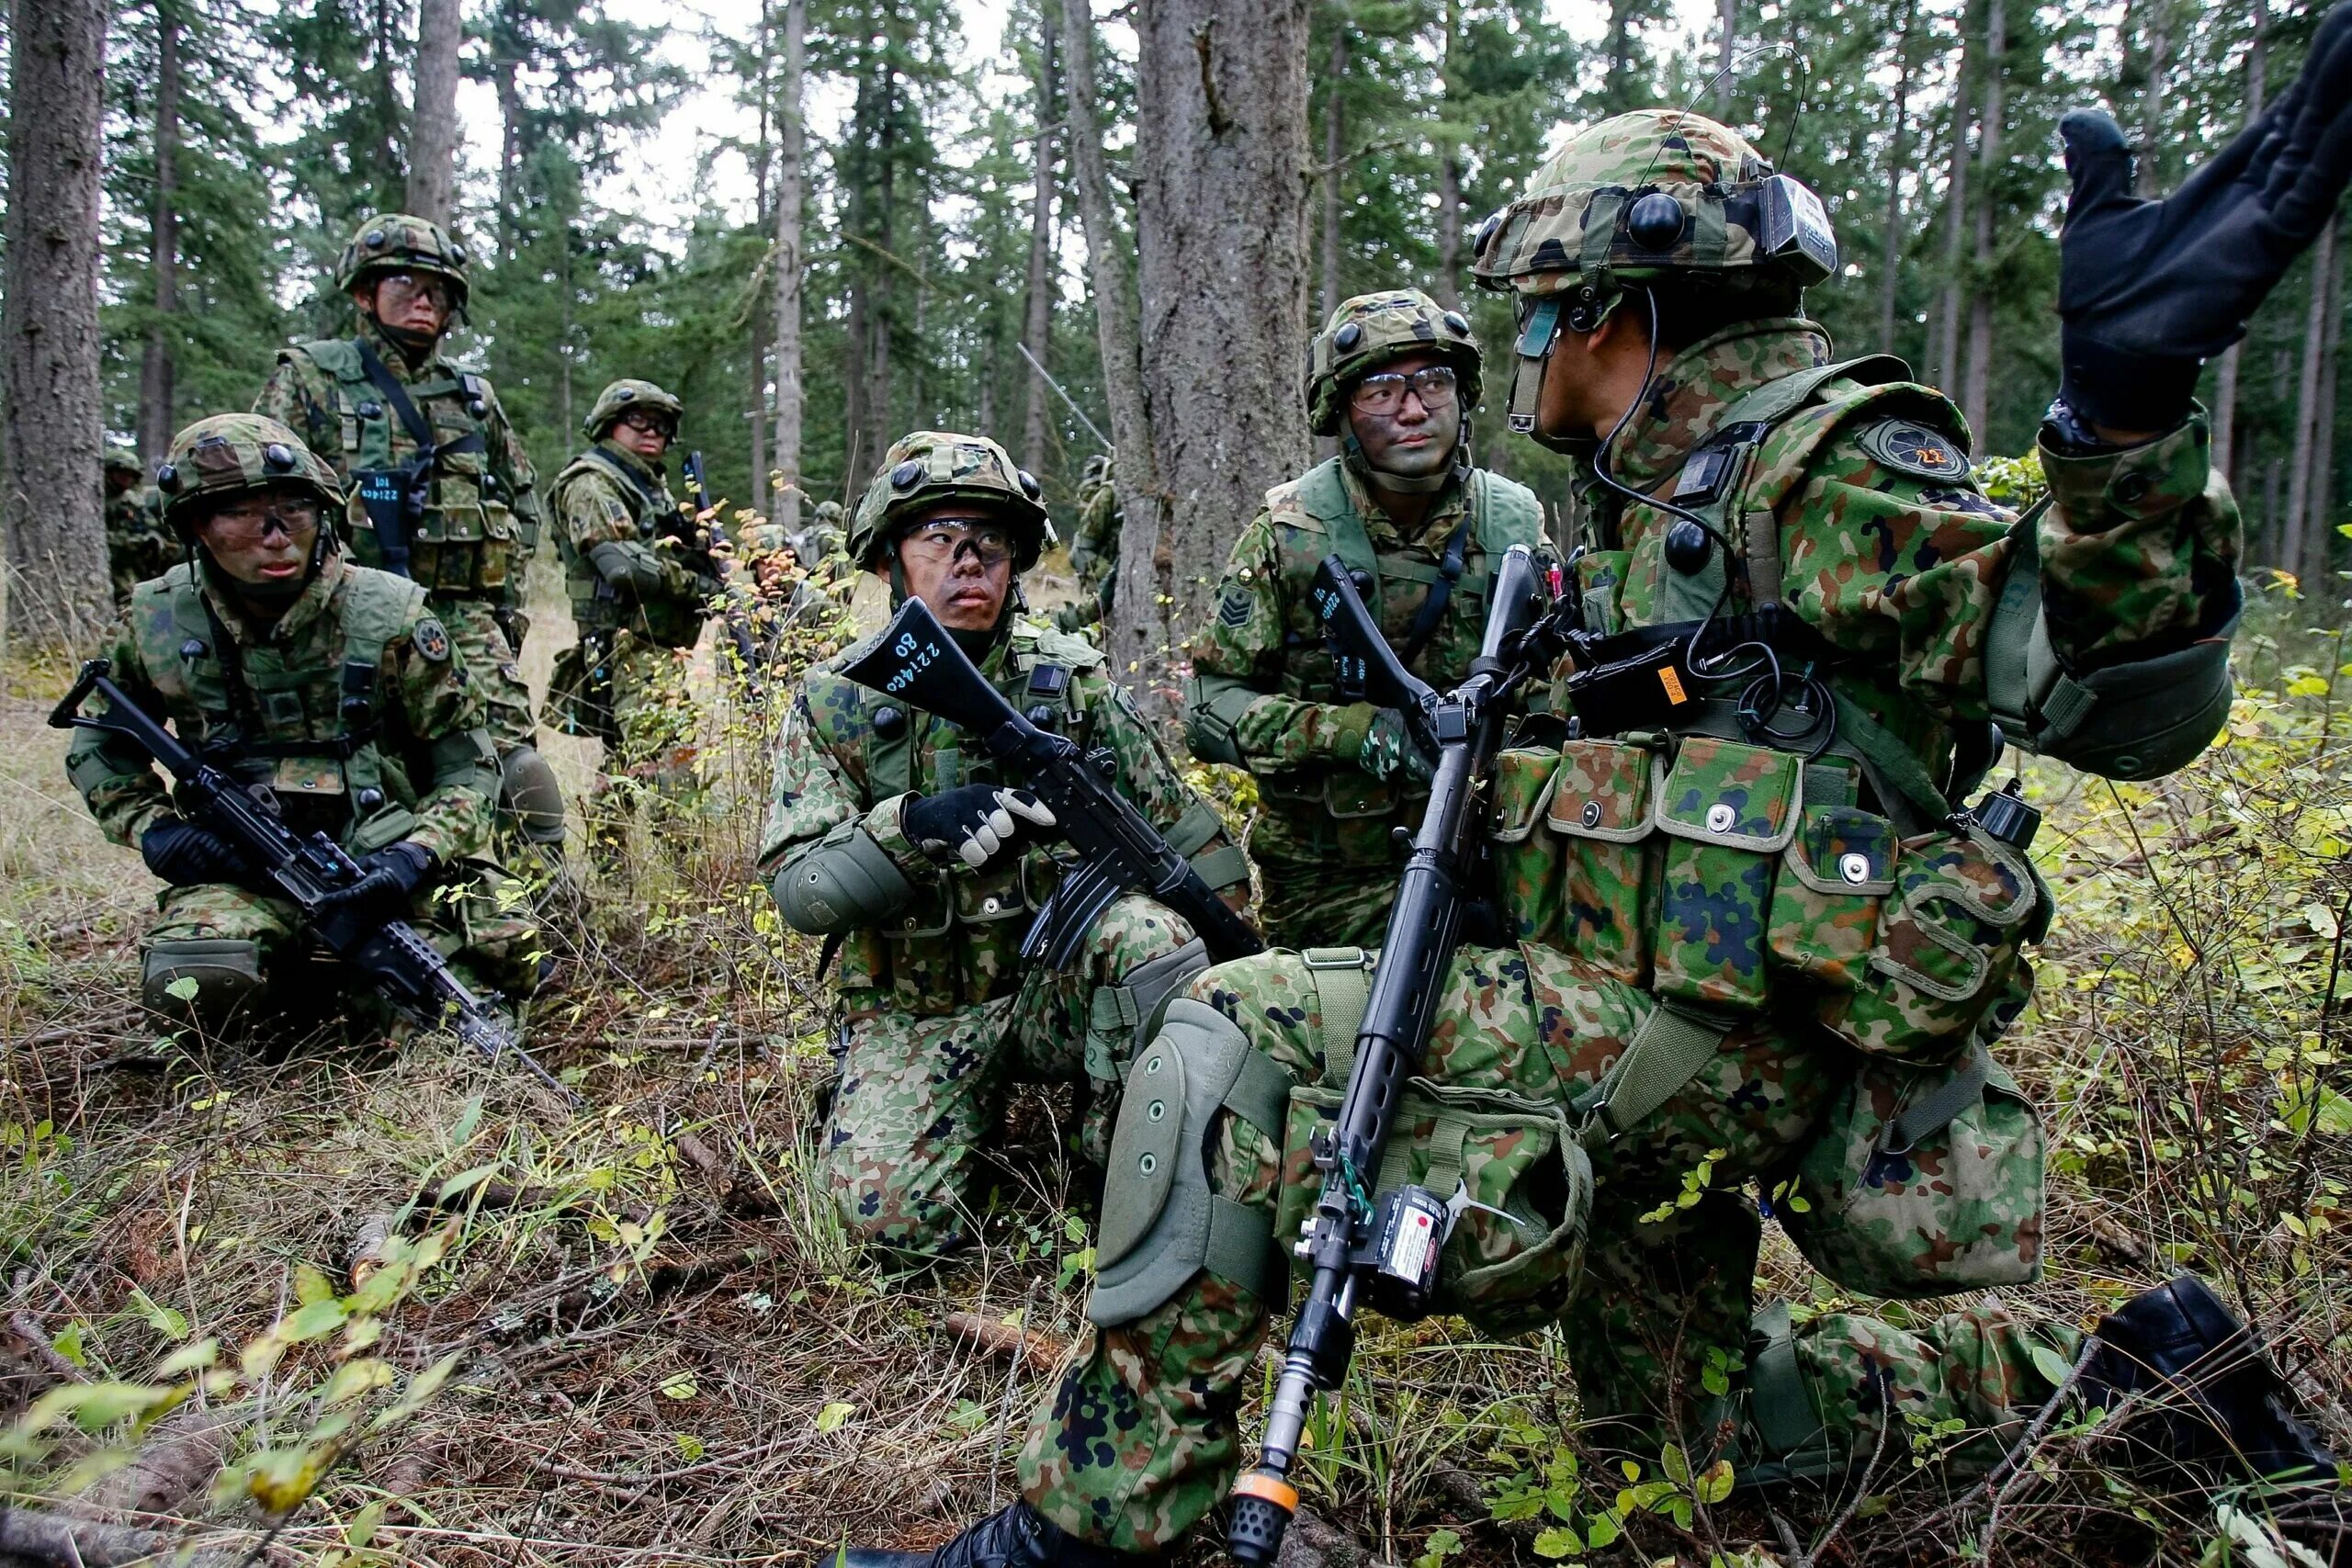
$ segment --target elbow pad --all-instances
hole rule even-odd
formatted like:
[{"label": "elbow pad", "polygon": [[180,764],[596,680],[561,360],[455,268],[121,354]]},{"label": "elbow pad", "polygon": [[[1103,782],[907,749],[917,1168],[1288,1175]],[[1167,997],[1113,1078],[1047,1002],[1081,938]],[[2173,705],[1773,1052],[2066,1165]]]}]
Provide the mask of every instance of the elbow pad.
[{"label": "elbow pad", "polygon": [[1247,711],[1263,694],[1226,679],[1193,677],[1186,679],[1184,730],[1187,745],[1200,761],[1236,766],[1246,766],[1238,740],[1238,728]]},{"label": "elbow pad", "polygon": [[913,885],[856,819],[840,823],[813,846],[788,860],[775,874],[771,889],[786,922],[805,935],[830,936],[876,927],[902,908],[914,894]]},{"label": "elbow pad", "polygon": [[619,594],[639,600],[662,596],[668,584],[662,564],[644,550],[623,542],[607,540],[593,546],[588,558],[594,570]]},{"label": "elbow pad", "polygon": [[2006,593],[1988,637],[1985,654],[1991,714],[2007,739],[2024,750],[2056,758],[2086,772],[2123,781],[2154,778],[2175,772],[2199,756],[2226,723],[2234,693],[2228,655],[2242,601],[2233,580],[2226,603],[2214,607],[2218,628],[2182,648],[2078,674],[2064,670],[2052,645],[2038,591]]}]

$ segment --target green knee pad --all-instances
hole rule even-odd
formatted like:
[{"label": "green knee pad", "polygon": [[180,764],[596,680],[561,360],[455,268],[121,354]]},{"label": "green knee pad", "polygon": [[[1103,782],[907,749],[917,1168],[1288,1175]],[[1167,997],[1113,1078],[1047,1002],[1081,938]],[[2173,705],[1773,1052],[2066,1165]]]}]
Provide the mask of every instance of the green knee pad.
[{"label": "green knee pad", "polygon": [[1216,1112],[1226,1109],[1278,1137],[1292,1086],[1287,1075],[1252,1046],[1238,1026],[1204,1002],[1182,997],[1169,1004],[1159,1032],[1130,1070],[1108,1163],[1098,1247],[1099,1274],[1086,1314],[1092,1323],[1106,1326],[1134,1321],[1170,1299],[1204,1267],[1249,1291],[1271,1309],[1286,1298],[1287,1263],[1272,1239],[1271,1220],[1254,1209],[1211,1192],[1204,1160]]},{"label": "green knee pad", "polygon": [[1090,1078],[1099,1084],[1115,1084],[1125,1079],[1125,1058],[1157,1021],[1159,1010],[1179,986],[1209,966],[1204,942],[1197,940],[1135,966],[1119,984],[1096,987],[1091,996],[1085,1045],[1085,1069]]},{"label": "green knee pad", "polygon": [[536,845],[561,847],[565,834],[565,808],[560,788],[551,765],[533,747],[520,746],[500,758],[501,807],[511,818],[525,840]]},{"label": "green knee pad", "polygon": [[[211,1025],[226,1021],[241,1008],[257,1001],[265,987],[259,945],[251,941],[232,939],[183,939],[154,942],[148,949],[143,960],[142,1001],[150,1010],[195,1018]],[[183,978],[195,981],[197,992],[184,999],[172,994],[171,987]]]}]

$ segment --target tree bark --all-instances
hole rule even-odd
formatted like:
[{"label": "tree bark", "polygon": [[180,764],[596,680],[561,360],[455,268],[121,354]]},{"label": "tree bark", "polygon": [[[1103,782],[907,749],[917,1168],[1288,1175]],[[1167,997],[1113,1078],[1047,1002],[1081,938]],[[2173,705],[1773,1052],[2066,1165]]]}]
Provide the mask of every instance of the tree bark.
[{"label": "tree bark", "polygon": [[1327,68],[1324,152],[1321,195],[1321,313],[1327,318],[1341,300],[1341,226],[1344,148],[1343,85],[1349,61],[1348,16],[1344,9],[1335,18]]},{"label": "tree bark", "polygon": [[[1136,196],[1145,396],[1167,502],[1140,548],[1124,551],[1116,592],[1118,663],[1134,663],[1164,712],[1193,628],[1231,541],[1258,506],[1266,481],[1305,465],[1308,446],[1295,377],[1306,330],[1306,265],[1304,226],[1268,216],[1299,211],[1305,198],[1307,0],[1143,0],[1136,21],[1138,38]],[[1238,335],[1204,329],[1204,324],[1229,319],[1239,301],[1248,301],[1254,330]]]},{"label": "tree bark", "polygon": [[2007,0],[1987,0],[1982,120],[1979,138],[1979,157],[1967,357],[1962,404],[1963,414],[1981,451],[1987,435],[1992,352],[1992,290],[1989,285],[1996,242],[1996,195],[1995,182],[2000,171],[2005,91],[2004,71],[2007,44]]},{"label": "tree bark", "polygon": [[452,221],[455,203],[455,161],[458,132],[457,103],[462,26],[459,0],[418,0],[418,32],[405,203],[407,211],[446,227]]},{"label": "tree bark", "polygon": [[[2235,472],[2236,414],[2239,399],[2242,344],[2235,344],[2224,352],[2219,363],[2212,414],[2211,461],[2226,479]],[[2262,113],[2267,89],[2267,0],[2252,0],[2250,22],[2251,32],[2245,65],[2245,119],[2249,123]]]},{"label": "tree bark", "polygon": [[1910,43],[1917,18],[1918,0],[1905,0],[1895,46],[1896,78],[1894,103],[1894,116],[1887,164],[1887,211],[1883,238],[1879,343],[1883,352],[1894,352],[1899,301],[1905,209],[1902,181],[1907,170],[1908,103],[1915,68]]},{"label": "tree bark", "polygon": [[1133,639],[1121,636],[1126,561],[1153,558],[1168,526],[1168,495],[1158,467],[1151,421],[1143,384],[1136,296],[1126,264],[1127,241],[1119,229],[1103,149],[1094,58],[1095,33],[1090,0],[1061,0],[1066,53],[1067,141],[1088,254],[1111,435],[1116,458],[1113,483],[1124,518],[1121,543],[1120,587],[1104,627],[1107,645],[1117,658],[1134,657]]},{"label": "tree bark", "polygon": [[160,461],[176,427],[174,344],[176,309],[177,219],[176,152],[178,148],[181,72],[179,54],[179,21],[172,0],[157,0],[157,66],[153,141],[153,177],[150,218],[150,262],[153,283],[153,315],[143,344],[137,440],[141,464],[150,469]]},{"label": "tree bark", "polygon": [[7,535],[7,627],[38,642],[69,648],[86,642],[112,607],[99,495],[102,424],[98,309],[104,44],[107,8],[102,0],[16,0],[10,19],[9,198],[6,217],[5,314],[0,321],[0,465],[6,478],[0,506]]},{"label": "tree bark", "polygon": [[2144,41],[2145,83],[2143,96],[2143,119],[2135,175],[2135,194],[2143,197],[2155,197],[2164,190],[2163,164],[2168,139],[2165,133],[2166,87],[2173,41],[2171,7],[2167,0],[2145,0]]},{"label": "tree bark", "polygon": [[2304,333],[2299,365],[2294,435],[2288,473],[2288,493],[2278,558],[2279,566],[2290,571],[2301,572],[2306,551],[2307,526],[2312,509],[2311,502],[2321,399],[2321,378],[2329,335],[2328,307],[2335,265],[2336,226],[2330,221],[2314,243]]},{"label": "tree bark", "polygon": [[804,400],[802,331],[803,219],[806,144],[804,106],[806,60],[807,0],[785,0],[782,73],[778,84],[778,156],[774,205],[775,332],[775,469],[779,477],[771,516],[788,530],[798,529],[802,482],[800,465]]},{"label": "tree bark", "polygon": [[1719,59],[1715,96],[1718,118],[1728,123],[1736,123],[1734,117],[1737,85],[1734,69],[1737,55],[1737,42],[1740,0],[1718,0]]},{"label": "tree bark", "polygon": [[[752,510],[762,516],[769,516],[768,410],[767,390],[768,359],[775,321],[768,295],[762,293],[751,299],[746,417],[749,422]],[[758,141],[752,162],[755,186],[755,231],[771,229],[775,151],[772,130],[773,6],[763,0],[759,19],[757,68]],[[772,270],[765,288],[778,288]],[[771,252],[770,263],[780,259]]]},{"label": "tree bark", "polygon": [[1623,113],[1631,107],[1632,11],[1635,0],[1611,0],[1610,16],[1606,44],[1608,63],[1603,86],[1604,109],[1609,116]]},{"label": "tree bark", "polygon": [[2344,331],[2343,248],[2337,222],[2329,226],[2334,239],[2324,278],[2315,278],[2314,287],[2326,290],[2327,335],[2318,378],[2319,399],[2313,420],[2313,446],[2309,491],[2310,513],[2301,573],[2304,581],[2334,599],[2337,592],[2328,579],[2335,531],[2336,494],[2335,471],[2335,432],[2337,394]]},{"label": "tree bark", "polygon": [[1948,388],[1957,380],[1960,326],[1968,294],[1964,263],[1968,220],[1971,108],[1970,98],[1978,64],[1976,35],[1969,28],[1970,12],[1964,7],[1961,18],[1962,44],[1952,96],[1951,143],[1945,208],[1943,278],[1930,356],[1933,381]]},{"label": "tree bark", "polygon": [[[1054,255],[1057,163],[1053,146],[1057,84],[1056,18],[1049,7],[1040,13],[1031,240],[1026,283],[1023,342],[1039,366],[1049,365],[1053,298],[1057,271]],[[1026,388],[1022,450],[1023,465],[1034,474],[1044,471],[1051,393],[1042,372],[1031,367],[1023,380]]]},{"label": "tree bark", "polygon": [[1463,224],[1462,155],[1460,143],[1453,138],[1457,87],[1455,57],[1461,27],[1460,0],[1446,0],[1441,12],[1445,31],[1441,57],[1446,135],[1439,143],[1438,265],[1432,293],[1446,309],[1460,309],[1460,261]]}]

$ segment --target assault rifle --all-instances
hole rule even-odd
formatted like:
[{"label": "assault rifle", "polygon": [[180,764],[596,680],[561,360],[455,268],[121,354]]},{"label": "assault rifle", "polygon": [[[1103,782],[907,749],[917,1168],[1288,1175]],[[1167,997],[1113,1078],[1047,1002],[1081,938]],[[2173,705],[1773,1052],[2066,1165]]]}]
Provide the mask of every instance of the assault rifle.
[{"label": "assault rifle", "polygon": [[[723,603],[722,620],[731,642],[748,694],[756,700],[762,693],[757,672],[761,666],[744,589],[733,574],[729,542],[711,506],[701,452],[691,452],[680,465],[687,493],[687,514],[681,517],[682,531],[676,536],[696,566],[707,575],[722,580]],[[707,512],[713,513],[705,521],[699,521]]]},{"label": "assault rifle", "polygon": [[[422,1028],[445,1028],[496,1062],[515,1060],[552,1090],[575,1105],[580,1098],[535,1060],[414,928],[403,919],[379,918],[334,897],[364,874],[355,859],[322,830],[302,838],[285,825],[273,793],[248,787],[186,746],[109,679],[110,661],[100,658],[83,664],[76,682],[49,716],[51,728],[93,729],[129,739],[173,776],[173,803],[182,817],[229,843],[242,858],[254,887],[296,905],[305,926],[322,945],[369,981],[388,1005]],[[107,705],[103,716],[84,716],[82,705],[94,693]]]},{"label": "assault rifle", "polygon": [[1105,748],[1083,753],[1070,739],[1046,731],[1017,711],[977,669],[921,600],[910,597],[879,633],[841,666],[852,680],[941,717],[977,739],[1012,781],[1033,793],[1054,812],[1059,834],[1081,857],[1039,911],[1019,951],[1024,964],[1042,957],[1054,969],[1065,968],[1095,919],[1123,891],[1142,892],[1185,918],[1216,962],[1258,953],[1263,947],[1258,933],[1225,903],[1113,783],[1115,761]]},{"label": "assault rifle", "polygon": [[1334,1125],[1314,1142],[1314,1162],[1325,1183],[1298,1251],[1313,1269],[1307,1294],[1295,1319],[1256,1467],[1237,1481],[1227,1541],[1232,1557],[1255,1568],[1273,1563],[1298,1497],[1288,1478],[1317,1392],[1341,1386],[1354,1347],[1353,1314],[1363,1302],[1403,1318],[1426,1315],[1434,1289],[1440,1251],[1454,1215],[1450,1195],[1410,1185],[1370,1201],[1405,1083],[1419,1068],[1468,907],[1480,892],[1481,793],[1520,688],[1546,671],[1557,649],[1558,613],[1547,611],[1543,576],[1524,546],[1509,549],[1498,570],[1479,654],[1461,685],[1441,694],[1407,671],[1370,615],[1339,556],[1319,565],[1311,597],[1350,682],[1360,682],[1368,700],[1403,712],[1415,741],[1436,758],[1428,806],[1401,876],[1374,973],[1349,1078]]}]

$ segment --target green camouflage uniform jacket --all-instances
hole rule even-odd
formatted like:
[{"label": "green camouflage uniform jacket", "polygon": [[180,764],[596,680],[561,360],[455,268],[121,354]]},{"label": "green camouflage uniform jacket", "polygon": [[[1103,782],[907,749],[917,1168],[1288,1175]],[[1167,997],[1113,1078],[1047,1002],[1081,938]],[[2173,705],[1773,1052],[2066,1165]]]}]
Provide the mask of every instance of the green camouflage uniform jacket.
[{"label": "green camouflage uniform jacket", "polygon": [[[122,689],[194,746],[234,735],[283,749],[316,741],[319,752],[232,762],[238,775],[271,787],[297,831],[326,830],[347,845],[368,850],[409,838],[447,863],[484,852],[498,780],[482,729],[481,702],[458,649],[413,585],[330,554],[314,580],[273,626],[256,628],[197,567],[184,563],[137,588],[129,612],[101,651]],[[130,845],[172,806],[161,775],[136,746],[95,731],[76,729],[68,754],[68,772],[109,840]],[[385,636],[369,704],[379,731],[348,761],[333,754],[347,723],[343,703],[355,620],[364,615]],[[193,662],[183,651],[193,641],[208,654]],[[215,624],[228,642],[217,651]],[[234,661],[210,656],[234,649]]]},{"label": "green camouflage uniform jacket", "polygon": [[1066,630],[1077,630],[1101,623],[1108,613],[1114,590],[1124,518],[1115,490],[1113,466],[1106,463],[1099,474],[1090,474],[1081,483],[1076,501],[1078,519],[1069,547],[1079,591],[1077,600],[1058,613],[1056,625]]},{"label": "green camouflage uniform jacket", "polygon": [[139,485],[106,499],[105,522],[110,573],[118,606],[128,603],[132,589],[141,581],[161,576],[183,557],[183,547],[163,520],[160,495],[152,485]]},{"label": "green camouflage uniform jacket", "polygon": [[[1981,1466],[2010,1447],[2079,1343],[2071,1325],[2019,1322],[1984,1295],[1939,1317],[1755,1314],[1760,1220],[1750,1183],[1768,1192],[1831,1135],[1843,1104],[1871,1123],[1924,1097],[2015,1020],[2031,986],[2021,951],[2047,920],[2047,895],[2024,856],[1966,819],[1896,834],[1874,773],[1836,750],[1815,761],[1700,723],[1677,738],[1582,739],[1505,752],[1497,771],[1495,839],[1518,945],[1457,953],[1420,1072],[1453,1099],[1437,1108],[1407,1089],[1399,1169],[1508,1213],[1466,1212],[1445,1246],[1443,1304],[1499,1333],[1560,1319],[1589,1435],[1651,1465],[1665,1440],[1730,1456],[1740,1476],[1847,1475],[1883,1441],[1957,1423],[1935,1446],[1956,1471]],[[1958,412],[1928,388],[1830,382],[1766,437],[1738,491],[1740,532],[1773,531],[1781,600],[1850,660],[1833,665],[1832,690],[1909,746],[1928,784],[1950,777],[1951,735],[1987,713],[1986,637],[2020,550],[2012,518],[1968,481]],[[1239,1461],[1242,1429],[1233,1414],[1282,1299],[1279,1286],[1209,1265],[1148,1308],[1113,1312],[1035,1413],[1019,1465],[1025,1494],[1046,1516],[1089,1540],[1127,1551],[1162,1551],[1217,1502]],[[2036,568],[2058,652],[2077,671],[2228,633],[2240,527],[2199,416],[2143,446],[2089,456],[2041,448],[2055,502],[2038,521]],[[1213,968],[1187,988],[1298,1089],[1217,1120],[1206,1153],[1208,1190],[1265,1214],[1276,1247],[1291,1239],[1317,1189],[1310,1141],[1334,1100],[1332,1001],[1325,971],[1277,952]],[[1909,1296],[1951,1292],[1967,1256],[2001,1279],[2030,1279],[2040,1265],[2039,1134],[1997,1169],[1956,1136],[1871,1150],[1855,1179],[1893,1227],[1861,1242]],[[1679,487],[1692,449],[1748,392],[1826,363],[1826,337],[1806,321],[1747,322],[1672,358],[1614,467],[1638,491]],[[1612,525],[1586,495],[1600,549],[1579,563],[1587,610],[1614,627],[1671,620],[1665,513],[1631,503]],[[1644,1112],[1616,1072],[1659,1018],[1693,1020],[1699,1064]],[[1985,1213],[2014,1220],[1994,1252],[1954,1219],[1960,1181]],[[1973,1118],[2005,1099],[2030,1128],[2012,1085],[1988,1059]],[[1575,1214],[1573,1168],[1555,1152],[1573,1143],[1589,1154],[1590,1212]],[[1130,1210],[1122,1124],[1103,1213]],[[1133,1248],[1104,1244],[1102,1277],[1125,1276]],[[1802,1247],[1825,1216],[1783,1220]],[[1729,610],[1753,604],[1740,570]]]},{"label": "green camouflage uniform jacket", "polygon": [[[678,516],[678,503],[668,489],[665,477],[607,437],[571,462],[556,479],[549,498],[559,522],[558,542],[574,620],[582,632],[623,628],[666,647],[692,647],[706,618],[707,600],[722,588],[658,544],[663,526]],[[590,553],[601,544],[618,544],[627,557],[631,579],[646,586],[659,581],[658,593],[639,589],[621,598],[593,564]]]},{"label": "green camouflage uniform jacket", "polygon": [[1391,829],[1412,823],[1420,791],[1400,777],[1383,783],[1355,766],[1373,710],[1340,701],[1331,657],[1308,592],[1317,567],[1335,547],[1334,535],[1317,512],[1341,498],[1362,522],[1379,565],[1377,616],[1393,647],[1406,651],[1450,540],[1464,528],[1472,494],[1488,497],[1465,539],[1464,577],[1409,668],[1440,691],[1463,679],[1478,647],[1487,609],[1483,586],[1502,549],[1512,544],[1544,547],[1540,507],[1524,488],[1478,468],[1440,491],[1413,538],[1402,537],[1350,462],[1337,457],[1267,493],[1265,509],[1244,529],[1232,548],[1207,626],[1193,642],[1195,683],[1187,694],[1186,732],[1197,753],[1215,761],[1237,758],[1257,775],[1261,806],[1250,831],[1250,851],[1262,878],[1264,930],[1278,945],[1377,941],[1398,865]]}]

